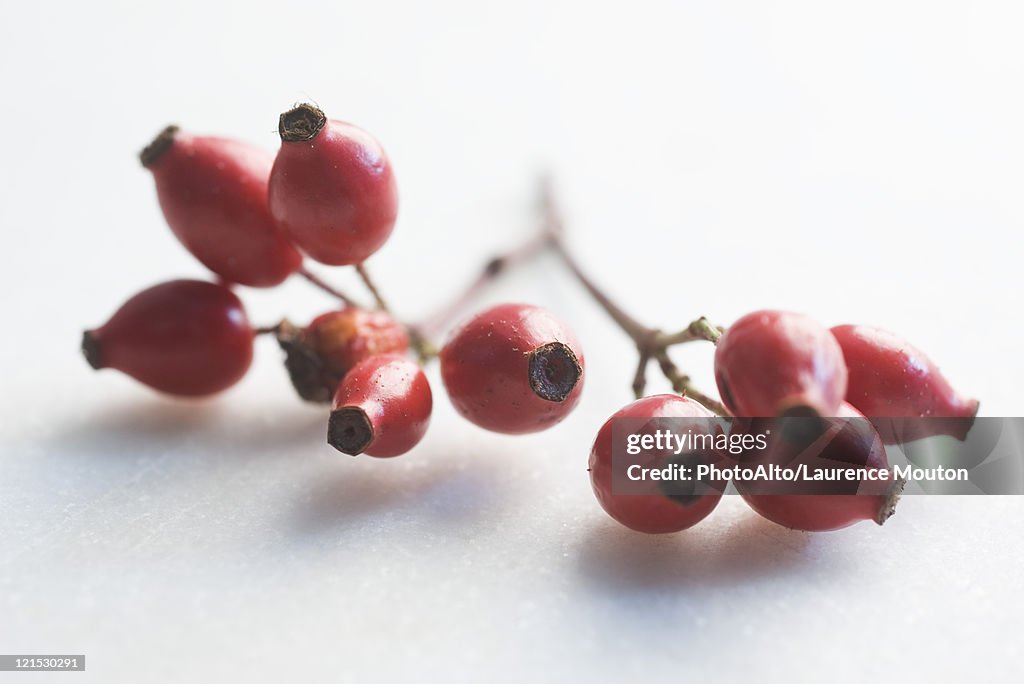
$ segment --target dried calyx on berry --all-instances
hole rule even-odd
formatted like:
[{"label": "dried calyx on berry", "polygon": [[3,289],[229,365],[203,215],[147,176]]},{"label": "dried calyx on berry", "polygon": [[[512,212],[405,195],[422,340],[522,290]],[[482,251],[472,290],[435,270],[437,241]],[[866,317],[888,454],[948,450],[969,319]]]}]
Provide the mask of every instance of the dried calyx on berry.
[{"label": "dried calyx on berry", "polygon": [[285,365],[293,385],[300,397],[308,401],[320,403],[329,403],[346,373],[362,361],[377,355],[394,353],[403,354],[409,349],[409,338],[405,328],[384,311],[350,307],[320,315],[303,329],[283,320],[277,327],[275,333],[278,344],[285,353]]},{"label": "dried calyx on berry", "polygon": [[462,416],[479,426],[492,431],[510,434],[521,434],[544,430],[563,420],[577,404],[582,389],[585,367],[581,346],[570,329],[545,309],[523,304],[502,304],[477,314],[456,331],[440,353],[442,378],[452,403]]},{"label": "dried calyx on berry", "polygon": [[172,395],[191,397],[210,395],[230,387],[245,375],[253,358],[253,333],[240,300],[230,289],[220,284],[191,280],[174,280],[151,287],[135,295],[122,305],[105,324],[83,334],[82,349],[87,361],[94,369],[114,368],[157,390]]},{"label": "dried calyx on berry", "polygon": [[845,479],[832,479],[827,475],[839,468],[856,467],[876,472],[889,471],[889,464],[882,440],[870,422],[852,406],[845,402],[840,405],[835,418],[816,418],[825,428],[809,443],[787,438],[793,431],[785,428],[785,423],[802,422],[808,418],[736,419],[733,432],[769,435],[766,449],[752,448],[739,456],[740,463],[747,468],[775,465],[805,469],[813,478],[805,482],[793,481],[735,480],[736,489],[750,506],[763,517],[785,527],[806,531],[827,531],[841,529],[865,520],[881,525],[894,514],[905,484],[902,478],[862,481]]},{"label": "dried calyx on berry", "polygon": [[279,117],[279,132],[282,142],[269,177],[269,209],[277,224],[295,245],[316,261],[332,265],[353,265],[361,263],[383,246],[393,230],[398,210],[397,186],[390,162],[381,144],[365,130],[346,122],[328,119],[322,110],[310,104],[300,104]]},{"label": "dried calyx on berry", "polygon": [[264,149],[239,141],[225,138],[193,135],[169,125],[139,154],[142,165],[152,173],[160,206],[169,227],[180,242],[206,267],[228,281],[255,287],[270,287],[278,285],[301,267],[302,257],[274,221],[268,205],[268,183],[273,157]]},{"label": "dried calyx on berry", "polygon": [[[613,437],[616,421],[638,421],[643,424],[637,435],[651,435],[662,426],[662,421],[672,421],[682,433],[684,425],[699,432],[706,431],[716,415],[693,399],[676,395],[662,394],[642,398],[624,407],[610,417],[600,429],[591,450],[588,469],[594,494],[607,514],[619,523],[633,530],[650,534],[674,533],[692,527],[710,514],[720,501],[722,490],[703,485],[695,487],[686,494],[679,494],[676,487],[666,487],[666,481],[647,479],[637,482],[630,478],[626,464],[635,464],[647,469],[662,470],[674,462],[688,461],[689,465],[719,462],[719,455],[710,452],[673,454],[671,450],[655,450],[638,457],[622,458],[614,453],[618,447]],[[722,428],[716,425],[714,434],[722,434]]]},{"label": "dried calyx on berry", "polygon": [[322,110],[310,104],[301,104],[281,114],[279,118],[279,135],[284,142],[298,142],[310,140],[317,136],[327,122],[326,116]]},{"label": "dried calyx on berry", "polygon": [[421,368],[411,360],[395,354],[385,354],[369,358],[359,363],[347,374],[336,392],[328,425],[327,439],[329,444],[344,453],[355,456],[362,453],[379,458],[394,457],[408,452],[422,439],[429,424],[432,408],[432,396],[429,384]]}]

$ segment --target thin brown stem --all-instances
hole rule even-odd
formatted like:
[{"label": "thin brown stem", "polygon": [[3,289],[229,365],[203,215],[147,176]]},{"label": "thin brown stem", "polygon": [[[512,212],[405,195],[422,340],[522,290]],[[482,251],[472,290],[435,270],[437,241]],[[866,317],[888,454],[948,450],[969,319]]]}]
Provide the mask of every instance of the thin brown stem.
[{"label": "thin brown stem", "polygon": [[280,323],[270,326],[262,326],[253,328],[254,335],[260,335],[277,334],[281,327]]},{"label": "thin brown stem", "polygon": [[640,351],[638,355],[638,363],[632,384],[632,388],[635,398],[639,399],[643,397],[646,386],[646,370],[651,357],[645,351]]},{"label": "thin brown stem", "polygon": [[700,317],[692,322],[684,329],[676,333],[670,334],[665,334],[660,337],[659,342],[667,347],[692,341],[703,340],[716,344],[724,331],[721,327],[710,324],[705,317]]},{"label": "thin brown stem", "polygon": [[722,403],[693,387],[689,377],[681,372],[669,356],[666,349],[661,349],[655,356],[663,373],[672,385],[674,391],[680,394],[691,397],[699,402],[712,412],[720,416],[727,416],[731,414]]},{"label": "thin brown stem", "polygon": [[377,307],[383,311],[390,314],[392,313],[390,306],[389,306],[367,270],[364,263],[360,263],[354,266],[357,273],[371,295],[375,302]]},{"label": "thin brown stem", "polygon": [[412,326],[425,338],[436,338],[470,306],[492,282],[512,268],[524,264],[552,246],[552,240],[547,231],[543,230],[522,244],[506,252],[497,255],[488,260],[478,274],[451,302]]},{"label": "thin brown stem", "polygon": [[338,289],[328,283],[314,273],[310,271],[304,266],[303,266],[295,273],[309,282],[316,287],[339,300],[347,306],[359,306],[353,299]]},{"label": "thin brown stem", "polygon": [[561,260],[583,287],[616,324],[627,334],[636,346],[639,358],[632,386],[635,395],[639,398],[646,388],[646,369],[651,358],[656,360],[662,373],[672,385],[674,391],[693,398],[718,415],[729,415],[728,411],[720,402],[692,386],[689,376],[682,373],[668,355],[667,351],[670,346],[703,339],[716,344],[724,329],[712,325],[703,317],[691,322],[683,331],[667,334],[658,329],[644,325],[624,310],[585,273],[564,240],[564,223],[550,181],[545,179],[541,186],[541,209],[543,226]]},{"label": "thin brown stem", "polygon": [[552,243],[563,262],[592,297],[618,325],[624,331],[639,345],[655,331],[641,324],[616,303],[591,279],[585,274],[578,262],[569,250],[563,239],[564,222],[555,197],[551,182],[545,179],[541,187],[541,208],[545,230],[550,236]]},{"label": "thin brown stem", "polygon": [[[438,351],[435,345],[419,331],[415,325],[405,325],[408,333],[410,344],[417,355],[421,363],[425,363],[437,356]],[[355,265],[355,270],[371,295],[379,309],[394,317],[393,312],[373,279],[370,275],[364,263]]]}]

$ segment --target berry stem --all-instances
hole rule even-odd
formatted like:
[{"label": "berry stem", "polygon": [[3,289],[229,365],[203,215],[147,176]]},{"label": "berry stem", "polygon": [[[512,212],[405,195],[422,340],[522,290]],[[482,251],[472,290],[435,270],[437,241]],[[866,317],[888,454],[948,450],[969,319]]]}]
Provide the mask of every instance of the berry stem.
[{"label": "berry stem", "polygon": [[[426,337],[422,334],[416,326],[406,324],[409,340],[421,363],[425,363],[437,356],[438,351],[435,345]],[[354,266],[357,273],[374,300],[378,308],[393,317],[393,313],[367,269],[364,262]]]},{"label": "berry stem", "polygon": [[638,355],[638,363],[634,378],[632,385],[634,396],[638,399],[644,396],[646,385],[646,372],[650,359],[650,355],[645,351],[640,351]]},{"label": "berry stem", "polygon": [[651,359],[656,360],[662,373],[671,384],[675,392],[690,396],[718,415],[727,416],[729,412],[722,403],[692,386],[689,376],[681,372],[668,355],[668,347],[698,340],[705,340],[716,344],[724,329],[711,325],[704,316],[696,319],[680,332],[667,334],[659,329],[644,325],[622,308],[585,273],[564,240],[564,221],[556,200],[551,181],[546,178],[542,181],[540,203],[544,230],[556,252],[568,269],[591,296],[612,319],[632,340],[636,346],[639,358],[632,386],[635,396],[641,397],[646,387],[646,369]]},{"label": "berry stem", "polygon": [[350,297],[331,285],[309,270],[304,265],[295,273],[328,294],[338,299],[347,306],[358,306],[358,304]]},{"label": "berry stem", "polygon": [[503,253],[498,254],[488,260],[474,279],[449,303],[412,326],[423,336],[429,339],[437,337],[471,305],[493,281],[512,268],[523,264],[550,248],[553,242],[548,231],[543,230],[520,245]]},{"label": "berry stem", "polygon": [[728,416],[729,412],[722,403],[693,387],[688,376],[682,373],[668,355],[667,349],[661,348],[655,356],[664,375],[670,382],[675,392],[689,396],[702,404],[708,409],[720,416]]},{"label": "berry stem", "polygon": [[555,198],[551,182],[545,178],[541,187],[541,207],[545,232],[549,235],[556,252],[570,271],[594,299],[627,335],[639,344],[644,340],[651,338],[656,331],[641,324],[614,301],[586,275],[564,242],[564,222]]},{"label": "berry stem", "polygon": [[668,334],[664,334],[659,338],[661,343],[666,347],[697,340],[706,340],[716,345],[724,331],[723,327],[711,325],[705,317],[701,317],[690,323],[685,329],[676,333]]},{"label": "berry stem", "polygon": [[354,267],[362,281],[370,293],[379,309],[390,315],[392,311],[367,270],[364,263],[359,263]]}]

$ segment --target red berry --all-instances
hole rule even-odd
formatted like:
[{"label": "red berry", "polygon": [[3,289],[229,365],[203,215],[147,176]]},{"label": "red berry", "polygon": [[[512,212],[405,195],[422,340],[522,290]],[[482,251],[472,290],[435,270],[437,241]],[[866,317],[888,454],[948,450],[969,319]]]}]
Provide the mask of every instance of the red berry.
[{"label": "red berry", "polygon": [[159,391],[179,396],[199,396],[212,394],[231,386],[244,376],[252,360],[254,335],[241,302],[227,287],[203,281],[174,280],[148,288],[129,299],[102,327],[84,332],[82,350],[94,369],[114,368]]},{"label": "red berry", "polygon": [[345,377],[335,395],[328,426],[328,443],[344,453],[355,455],[362,453],[377,457],[393,457],[410,451],[423,438],[428,426],[432,408],[432,396],[429,384],[421,368],[410,360],[394,353],[369,358],[356,365]]},{"label": "red berry", "polygon": [[[948,434],[964,440],[978,411],[979,402],[957,392],[928,357],[913,345],[886,331],[864,326],[843,325],[832,328],[832,332],[842,349],[850,376],[845,399],[874,422],[886,443],[911,440],[938,434]],[[884,420],[884,418],[930,418],[930,420]],[[947,418],[951,420],[937,420],[933,418]]]},{"label": "red berry", "polygon": [[718,342],[715,357],[716,380],[724,403],[736,415],[750,417],[769,417],[783,414],[833,416],[843,399],[847,384],[847,372],[840,347],[830,332],[806,315],[780,311],[765,310],[747,314],[729,327]]},{"label": "red berry", "polygon": [[302,330],[285,322],[280,325],[277,332],[278,343],[286,353],[285,364],[295,387],[302,397],[310,401],[330,402],[344,375],[358,363],[373,356],[390,353],[403,354],[409,349],[409,338],[405,328],[384,311],[347,307],[341,310],[329,312],[319,316]]},{"label": "red berry", "polygon": [[[800,446],[781,437],[785,430],[772,429],[776,436],[768,439],[768,450],[748,452],[742,462],[745,467],[755,467],[760,464],[773,464],[793,468],[805,463],[810,477],[820,471],[853,468],[888,470],[890,479],[874,481],[838,480],[827,484],[784,481],[735,481],[736,488],[751,507],[763,517],[788,528],[807,531],[826,531],[840,529],[864,520],[871,520],[881,525],[893,514],[904,483],[893,479],[882,441],[868,419],[844,402],[836,413],[839,418],[823,418],[826,426],[812,444]],[[760,432],[775,427],[772,420],[756,420],[739,429]],[[803,488],[826,493],[792,493]],[[790,420],[803,421],[807,418],[796,418]]]},{"label": "red berry", "polygon": [[389,353],[405,353],[409,347],[409,338],[405,328],[384,311],[363,309],[356,307],[347,307],[339,311],[333,311],[318,316],[305,329],[304,336],[307,341],[325,361],[330,368],[343,374],[360,362],[372,356]]},{"label": "red berry", "polygon": [[573,333],[547,310],[530,305],[503,304],[479,313],[456,331],[440,353],[442,377],[449,396],[458,412],[476,425],[492,431],[513,434],[536,432],[549,428],[564,419],[575,406],[583,389],[584,359],[580,345]]},{"label": "red berry", "polygon": [[[646,397],[629,404],[606,421],[599,431],[591,451],[589,462],[591,484],[599,503],[612,518],[633,530],[648,533],[671,533],[691,527],[706,517],[719,503],[722,492],[706,487],[702,493],[685,496],[669,496],[658,480],[627,481],[627,464],[639,464],[642,468],[663,469],[672,461],[673,453],[663,451],[646,451],[637,456],[619,456],[614,458],[613,424],[620,419],[652,419],[634,434],[653,434],[661,428],[657,419],[672,419],[669,428],[678,433],[684,430],[678,419],[694,418],[694,433],[705,434],[715,415],[699,403],[687,397],[666,394]],[[629,493],[621,493],[628,485]]]},{"label": "red berry", "polygon": [[165,129],[140,155],[143,165],[153,173],[159,201],[165,217],[175,236],[205,266],[228,281],[256,287],[267,287],[279,284],[301,266],[302,257],[275,224],[268,207],[268,180],[273,160],[269,152],[234,140],[189,135],[172,126]]},{"label": "red berry", "polygon": [[270,175],[269,194],[271,212],[278,223],[296,244],[312,258],[323,263],[335,265],[358,264],[378,250],[391,234],[397,214],[397,188],[390,163],[382,147],[371,135],[356,126],[327,118],[321,110],[309,104],[302,104],[280,116],[279,131],[282,143]]}]

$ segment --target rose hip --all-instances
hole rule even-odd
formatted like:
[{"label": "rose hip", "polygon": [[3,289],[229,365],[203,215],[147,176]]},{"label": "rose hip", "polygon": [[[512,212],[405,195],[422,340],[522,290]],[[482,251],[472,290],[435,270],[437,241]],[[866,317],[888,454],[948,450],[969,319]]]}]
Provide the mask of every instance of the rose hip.
[{"label": "rose hip", "polygon": [[479,313],[456,331],[440,353],[442,377],[450,399],[460,414],[480,427],[496,432],[519,434],[544,430],[563,420],[575,406],[583,389],[584,359],[580,345],[572,331],[545,309],[524,304],[503,304]]},{"label": "rose hip", "polygon": [[180,396],[201,396],[215,393],[233,385],[244,376],[252,360],[254,335],[240,300],[225,286],[196,280],[175,280],[151,287],[133,296],[102,327],[84,332],[82,348],[88,362],[95,369],[114,368],[159,391]]},{"label": "rose hip", "polygon": [[[715,415],[699,403],[687,397],[666,394],[646,397],[629,404],[606,421],[599,431],[590,454],[589,467],[592,488],[602,508],[615,520],[633,530],[652,534],[676,532],[691,527],[706,517],[719,503],[721,492],[707,487],[700,493],[682,496],[667,495],[661,483],[651,480],[628,483],[630,493],[615,493],[614,487],[626,488],[626,462],[654,469],[665,468],[673,457],[667,453],[654,451],[635,457],[614,458],[613,424],[620,419],[651,419],[638,434],[652,434],[659,428],[657,419],[673,419],[673,428],[681,433],[683,428],[678,419],[694,418],[694,432],[707,433],[710,419],[716,419]],[[717,455],[712,455],[710,460],[718,460]]]},{"label": "rose hip", "polygon": [[143,165],[153,173],[159,201],[168,224],[179,241],[206,267],[228,281],[256,287],[267,287],[279,284],[301,266],[301,256],[275,224],[268,207],[268,180],[274,157],[263,150],[234,140],[189,135],[170,125],[139,155]]},{"label": "rose hip", "polygon": [[715,376],[723,401],[735,415],[751,417],[769,417],[783,414],[833,416],[842,401],[847,388],[847,372],[840,346],[830,332],[807,315],[764,309],[742,317],[727,329],[718,342],[715,355]]},{"label": "rose hip", "polygon": [[269,207],[277,223],[300,248],[313,259],[330,265],[348,265],[361,263],[380,248],[391,234],[397,214],[397,188],[390,163],[381,145],[365,131],[348,123],[328,119],[320,109],[308,104],[302,104],[282,114],[278,123],[282,144],[269,177]]},{"label": "rose hip", "polygon": [[843,469],[887,470],[890,480],[862,481],[841,479],[825,484],[788,481],[755,481],[735,480],[735,486],[746,502],[760,515],[780,525],[793,529],[808,531],[828,531],[844,528],[863,520],[871,520],[881,525],[893,514],[904,485],[903,481],[893,479],[881,438],[867,419],[848,403],[842,403],[836,417],[820,419],[828,425],[812,444],[794,444],[779,435],[787,431],[775,429],[777,420],[807,421],[807,418],[791,418],[756,420],[740,428],[752,431],[771,429],[776,434],[769,441],[766,451],[750,450],[741,461],[745,467],[755,467],[760,464],[773,464],[794,469],[803,464],[812,478],[815,473]]},{"label": "rose hip", "polygon": [[346,375],[336,393],[328,425],[328,443],[344,453],[352,455],[363,453],[377,457],[392,457],[408,452],[422,439],[428,426],[432,409],[432,397],[429,384],[422,370],[416,363],[399,355],[387,354],[370,358],[360,362]]},{"label": "rose hip", "polygon": [[305,327],[300,329],[285,322],[280,325],[277,332],[278,343],[286,353],[285,363],[294,386],[303,399],[318,402],[330,402],[339,384],[346,373],[358,363],[373,356],[392,353],[401,354],[409,350],[409,338],[405,328],[384,311],[349,306],[343,309],[322,314]]},{"label": "rose hip", "polygon": [[[923,352],[904,340],[886,331],[866,326],[842,325],[831,329],[842,349],[849,374],[846,400],[874,422],[886,443],[912,440],[937,434],[947,434],[964,440],[978,411],[979,402],[956,391],[935,365]],[[929,420],[897,420],[900,418],[929,418]]]}]

